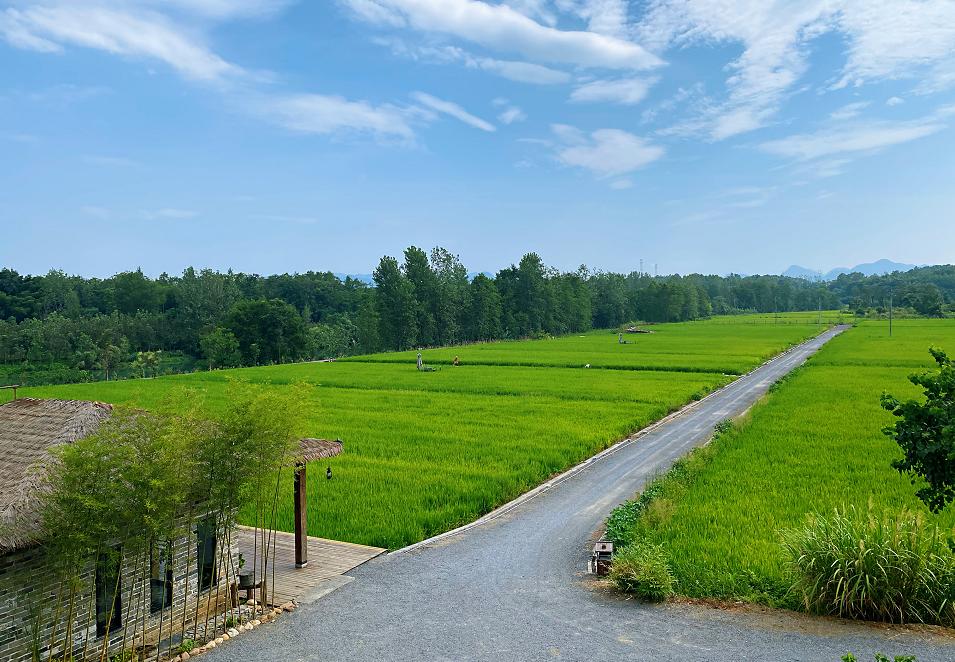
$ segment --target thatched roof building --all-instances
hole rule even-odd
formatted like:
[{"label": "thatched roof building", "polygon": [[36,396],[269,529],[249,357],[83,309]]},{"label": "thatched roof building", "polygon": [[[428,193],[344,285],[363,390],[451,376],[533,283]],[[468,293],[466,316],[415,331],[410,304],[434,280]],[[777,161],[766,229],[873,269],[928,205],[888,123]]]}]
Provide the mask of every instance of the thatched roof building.
[{"label": "thatched roof building", "polygon": [[101,422],[111,415],[112,405],[96,402],[23,398],[0,405],[0,553],[35,544],[39,528],[38,497],[43,485],[43,468],[50,459],[50,449],[56,445],[73,442],[95,432]]},{"label": "thatched roof building", "polygon": [[298,456],[295,461],[303,463],[320,459],[325,459],[339,455],[342,451],[342,442],[339,440],[332,441],[328,440],[311,438],[300,439]]}]

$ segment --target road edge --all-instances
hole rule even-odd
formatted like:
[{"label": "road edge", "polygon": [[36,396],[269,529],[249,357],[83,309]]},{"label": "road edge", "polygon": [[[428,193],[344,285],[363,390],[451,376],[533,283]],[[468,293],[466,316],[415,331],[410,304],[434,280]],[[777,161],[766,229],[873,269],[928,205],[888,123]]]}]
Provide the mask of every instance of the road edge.
[{"label": "road edge", "polygon": [[755,373],[818,339],[826,333],[835,329],[839,329],[833,336],[838,335],[851,325],[832,325],[810,338],[783,351],[703,397],[690,403],[626,437],[615,442],[607,448],[575,465],[473,521],[448,531],[387,553],[386,558],[411,552],[465,532],[471,529],[494,520],[577,474],[596,462],[617,452],[642,438],[659,427],[693,410],[712,397]]}]

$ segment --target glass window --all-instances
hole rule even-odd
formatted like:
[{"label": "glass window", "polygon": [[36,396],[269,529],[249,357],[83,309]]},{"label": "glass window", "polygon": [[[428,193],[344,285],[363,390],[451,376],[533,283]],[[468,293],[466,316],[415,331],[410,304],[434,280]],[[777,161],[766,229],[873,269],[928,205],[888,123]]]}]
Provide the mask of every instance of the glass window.
[{"label": "glass window", "polygon": [[155,613],[171,605],[173,593],[172,546],[170,542],[154,543],[151,548],[150,565],[150,613]]},{"label": "glass window", "polygon": [[199,521],[197,528],[197,550],[199,581],[199,590],[209,589],[216,581],[216,551],[217,543],[215,518],[211,515]]}]

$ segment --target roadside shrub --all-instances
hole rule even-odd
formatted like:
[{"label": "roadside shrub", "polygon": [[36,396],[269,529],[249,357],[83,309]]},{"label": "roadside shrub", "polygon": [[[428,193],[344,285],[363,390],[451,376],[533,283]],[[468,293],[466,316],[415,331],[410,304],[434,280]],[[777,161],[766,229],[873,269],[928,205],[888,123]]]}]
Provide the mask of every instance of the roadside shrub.
[{"label": "roadside shrub", "polygon": [[633,530],[643,513],[652,501],[663,493],[663,486],[660,480],[653,480],[644,490],[638,498],[624,503],[614,509],[608,517],[606,524],[606,530],[605,537],[614,543],[616,548],[622,548],[631,542],[633,535]]},{"label": "roadside shrub", "polygon": [[642,599],[652,601],[661,601],[673,595],[675,582],[665,551],[661,546],[640,542],[625,548],[614,556],[609,577],[619,589],[634,594]]},{"label": "roadside shrub", "polygon": [[[893,657],[891,662],[917,662],[917,658],[915,656],[907,655],[898,655]],[[852,652],[848,652],[840,658],[844,662],[858,662],[858,659]],[[875,662],[890,662],[889,658],[885,655],[881,653],[875,653]]]},{"label": "roadside shrub", "polygon": [[905,510],[896,516],[888,512],[880,518],[871,513],[863,514],[852,508],[844,512],[835,511],[829,516],[815,515],[801,528],[783,533],[783,545],[795,579],[793,590],[800,595],[807,610],[850,618],[885,621],[894,623],[913,622],[951,624],[955,622],[952,604],[952,582],[955,578],[955,557],[934,525],[927,523],[923,514]]}]

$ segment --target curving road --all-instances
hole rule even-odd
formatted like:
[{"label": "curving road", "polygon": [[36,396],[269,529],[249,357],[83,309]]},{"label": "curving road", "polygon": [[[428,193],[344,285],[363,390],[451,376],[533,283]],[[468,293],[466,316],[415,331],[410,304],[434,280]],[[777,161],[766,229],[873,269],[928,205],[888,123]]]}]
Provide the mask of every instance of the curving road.
[{"label": "curving road", "polygon": [[272,624],[248,633],[211,652],[207,659],[236,660],[535,660],[836,660],[848,649],[871,661],[873,652],[917,654],[920,662],[955,659],[955,641],[933,630],[890,628],[763,610],[720,610],[684,604],[645,605],[603,590],[585,574],[590,539],[613,507],[632,496],[652,477],[694,447],[707,441],[717,421],[743,413],[776,381],[804,361],[843,328],[835,328],[787,352],[690,407],[618,445],[593,460],[463,530],[374,560],[352,572],[356,580]]}]

